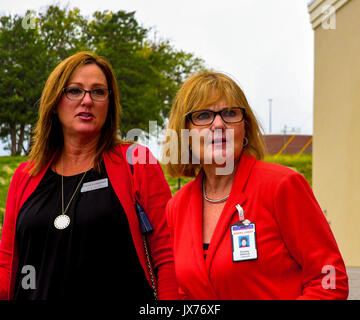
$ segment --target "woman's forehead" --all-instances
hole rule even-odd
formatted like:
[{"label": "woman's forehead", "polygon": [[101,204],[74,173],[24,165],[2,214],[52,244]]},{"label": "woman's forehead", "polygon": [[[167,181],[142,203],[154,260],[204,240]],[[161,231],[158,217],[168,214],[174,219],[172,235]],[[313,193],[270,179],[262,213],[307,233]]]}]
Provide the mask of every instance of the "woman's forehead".
[{"label": "woman's forehead", "polygon": [[198,100],[192,108],[192,111],[198,110],[210,107],[215,107],[219,106],[224,107],[232,107],[237,105],[235,105],[236,103],[234,97],[226,95],[222,93],[216,92],[218,93],[213,93],[208,96],[204,96],[203,98]]},{"label": "woman's forehead", "polygon": [[97,65],[93,63],[90,64],[80,65],[74,70],[68,81],[70,83],[74,83],[90,81],[90,80],[99,83],[106,85],[107,84],[107,80],[105,75],[101,68]]}]

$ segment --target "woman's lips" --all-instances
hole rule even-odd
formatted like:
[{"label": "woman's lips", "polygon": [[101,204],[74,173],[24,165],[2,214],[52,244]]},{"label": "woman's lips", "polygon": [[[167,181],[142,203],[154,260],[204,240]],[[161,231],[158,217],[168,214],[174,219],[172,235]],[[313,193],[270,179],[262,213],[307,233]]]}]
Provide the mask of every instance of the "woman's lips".
[{"label": "woman's lips", "polygon": [[86,112],[80,112],[82,113],[78,113],[76,116],[83,120],[91,120],[95,117],[94,116],[92,113]]},{"label": "woman's lips", "polygon": [[213,147],[211,148],[218,149],[223,149],[227,147],[227,143],[226,139],[220,139],[218,140],[212,140],[210,145],[208,145]]},{"label": "woman's lips", "polygon": [[220,144],[227,143],[227,140],[225,139],[215,139],[217,140],[212,140],[211,143],[214,144]]}]

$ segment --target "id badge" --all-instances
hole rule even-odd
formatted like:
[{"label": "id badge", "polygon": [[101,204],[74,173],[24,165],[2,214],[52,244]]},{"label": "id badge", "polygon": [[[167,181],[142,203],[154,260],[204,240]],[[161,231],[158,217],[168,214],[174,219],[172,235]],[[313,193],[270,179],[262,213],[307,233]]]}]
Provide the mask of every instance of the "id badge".
[{"label": "id badge", "polygon": [[232,255],[234,262],[244,261],[257,259],[256,234],[255,223],[252,222],[248,224],[244,224],[239,221],[231,226]]}]

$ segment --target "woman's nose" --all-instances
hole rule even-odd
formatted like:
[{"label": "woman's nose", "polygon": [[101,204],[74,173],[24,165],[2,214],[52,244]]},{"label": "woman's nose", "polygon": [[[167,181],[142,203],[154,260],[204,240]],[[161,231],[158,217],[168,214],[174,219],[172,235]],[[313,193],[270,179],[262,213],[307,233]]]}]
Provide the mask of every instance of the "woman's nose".
[{"label": "woman's nose", "polygon": [[82,100],[81,99],[81,103],[86,103],[86,104],[90,103],[94,102],[93,101],[90,95],[90,92],[85,92],[85,94]]},{"label": "woman's nose", "polygon": [[216,115],[213,122],[211,126],[211,128],[215,129],[218,128],[225,128],[225,124],[220,115],[221,114],[216,114]]}]

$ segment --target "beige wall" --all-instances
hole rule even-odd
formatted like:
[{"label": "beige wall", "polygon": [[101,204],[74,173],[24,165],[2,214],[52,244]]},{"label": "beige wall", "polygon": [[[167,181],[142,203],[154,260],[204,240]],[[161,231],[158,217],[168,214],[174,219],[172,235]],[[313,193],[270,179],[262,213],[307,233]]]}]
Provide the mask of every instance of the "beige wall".
[{"label": "beige wall", "polygon": [[327,210],[327,217],[347,266],[360,266],[360,0],[351,0],[336,12],[336,30],[324,29],[321,24],[315,29],[314,112],[313,170],[313,186],[315,194],[322,208]]}]

